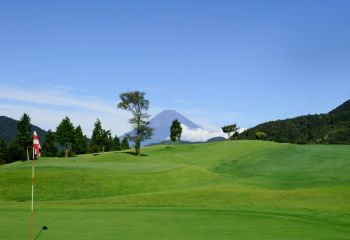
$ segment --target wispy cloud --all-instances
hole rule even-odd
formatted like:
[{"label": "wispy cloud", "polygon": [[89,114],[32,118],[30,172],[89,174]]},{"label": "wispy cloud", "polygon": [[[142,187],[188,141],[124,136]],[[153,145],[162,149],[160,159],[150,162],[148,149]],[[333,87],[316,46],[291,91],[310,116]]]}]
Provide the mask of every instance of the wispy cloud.
[{"label": "wispy cloud", "polygon": [[18,119],[24,112],[28,113],[32,119],[32,123],[46,129],[55,129],[64,116],[69,116],[76,125],[81,125],[85,133],[89,136],[92,131],[94,123],[98,117],[106,129],[111,129],[114,134],[121,134],[130,130],[127,113],[117,109],[114,101],[101,100],[93,96],[80,95],[79,97],[73,95],[73,88],[62,86],[50,86],[52,87],[38,89],[29,91],[25,89],[20,88],[0,87],[0,99],[6,100],[0,104],[0,114]]}]

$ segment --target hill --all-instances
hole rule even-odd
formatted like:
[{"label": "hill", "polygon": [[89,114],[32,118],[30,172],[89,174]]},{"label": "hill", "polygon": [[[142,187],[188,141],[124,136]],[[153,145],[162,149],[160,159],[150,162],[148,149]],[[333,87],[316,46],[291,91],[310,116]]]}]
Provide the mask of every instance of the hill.
[{"label": "hill", "polygon": [[320,144],[350,144],[350,100],[326,114],[320,114],[301,116],[284,120],[272,121],[260,124],[241,133],[238,139],[256,139],[255,133],[259,132],[263,132],[267,134],[264,140],[269,140],[273,141],[303,144],[309,143]]},{"label": "hill", "polygon": [[[226,141],[220,142],[184,145],[166,145],[146,147],[141,158],[131,155],[129,151],[111,152],[98,155],[81,155],[73,159],[43,158],[36,162],[36,230],[45,224],[50,228],[45,234],[46,239],[116,239],[159,239],[205,239],[282,239],[307,239],[311,240],[334,239],[349,239],[350,233],[350,166],[349,161],[350,147],[342,145],[301,145],[285,144],[263,141]],[[0,239],[22,239],[28,236],[28,221],[30,201],[30,186],[31,162],[17,162],[0,167]]]},{"label": "hill", "polygon": [[[17,120],[4,116],[0,116],[0,138],[8,143],[11,143],[15,138],[17,134]],[[37,132],[39,139],[44,139],[46,135],[47,132],[44,130],[38,127],[39,126],[32,125],[31,130]]]}]

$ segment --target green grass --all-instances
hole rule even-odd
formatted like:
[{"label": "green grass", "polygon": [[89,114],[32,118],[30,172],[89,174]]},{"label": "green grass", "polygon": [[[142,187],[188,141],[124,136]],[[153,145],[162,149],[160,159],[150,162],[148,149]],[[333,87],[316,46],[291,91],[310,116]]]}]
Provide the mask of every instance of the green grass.
[{"label": "green grass", "polygon": [[[256,141],[233,141],[191,145],[151,146],[143,150],[144,156],[140,158],[123,152],[111,152],[95,156],[88,154],[69,159],[55,158],[42,158],[36,162],[36,230],[42,225],[49,225],[49,230],[43,233],[43,239],[350,239],[350,146],[312,145],[295,145]],[[28,238],[31,188],[31,162],[17,162],[0,167],[0,239],[21,239]]]}]

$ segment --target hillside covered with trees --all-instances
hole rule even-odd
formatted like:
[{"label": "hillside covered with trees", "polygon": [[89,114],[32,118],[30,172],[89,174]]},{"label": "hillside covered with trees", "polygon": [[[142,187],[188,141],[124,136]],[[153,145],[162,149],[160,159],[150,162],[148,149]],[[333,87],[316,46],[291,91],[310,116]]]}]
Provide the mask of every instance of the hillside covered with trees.
[{"label": "hillside covered with trees", "polygon": [[238,139],[257,139],[281,142],[303,144],[350,144],[350,99],[338,107],[326,114],[318,114],[301,116],[284,120],[272,121],[260,124],[241,133],[238,137]]}]

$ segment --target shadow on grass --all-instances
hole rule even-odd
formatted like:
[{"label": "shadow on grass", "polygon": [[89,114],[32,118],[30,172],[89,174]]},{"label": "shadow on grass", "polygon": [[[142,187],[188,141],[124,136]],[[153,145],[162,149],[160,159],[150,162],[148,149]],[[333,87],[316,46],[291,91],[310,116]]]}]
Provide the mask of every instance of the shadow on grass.
[{"label": "shadow on grass", "polygon": [[[116,152],[119,153],[128,154],[134,156],[136,156],[135,152],[131,151],[127,151],[129,152]],[[141,156],[147,156],[149,155],[143,154],[141,152]]]}]

